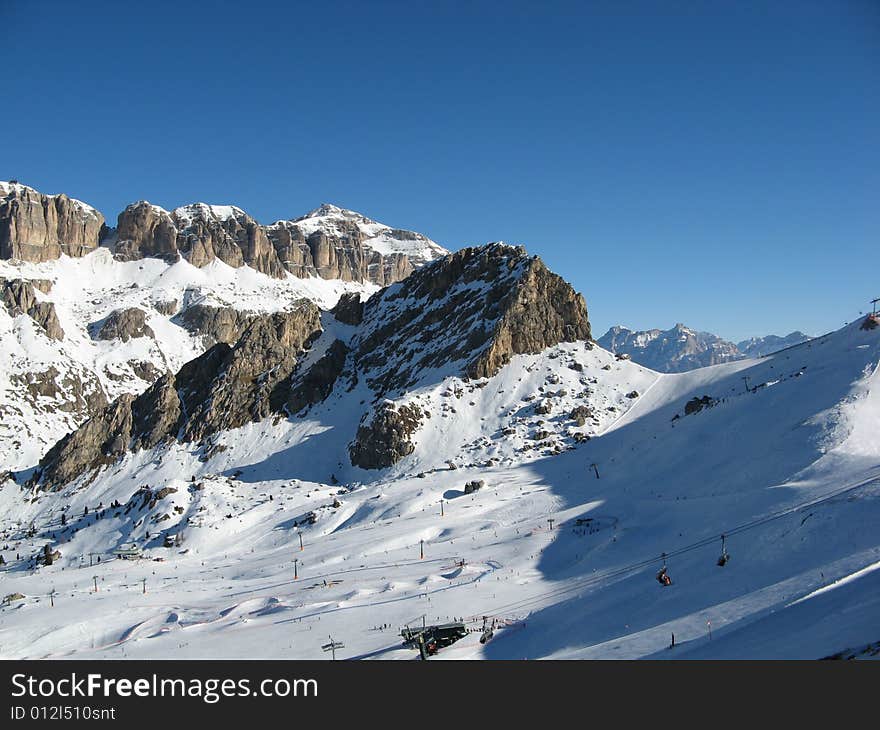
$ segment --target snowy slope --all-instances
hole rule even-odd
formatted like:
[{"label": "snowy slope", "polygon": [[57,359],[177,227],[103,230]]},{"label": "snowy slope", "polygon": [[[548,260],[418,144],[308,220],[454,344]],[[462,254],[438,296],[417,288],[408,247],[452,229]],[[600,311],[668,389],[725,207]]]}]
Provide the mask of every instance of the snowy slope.
[{"label": "snowy slope", "polygon": [[[313,278],[271,278],[246,266],[235,269],[219,261],[198,269],[183,259],[171,265],[156,258],[125,262],[114,260],[109,250],[101,248],[81,258],[66,258],[38,264],[0,260],[0,279],[48,280],[53,283],[49,293],[35,292],[40,301],[52,302],[65,335],[62,340],[53,340],[26,314],[13,317],[0,305],[0,406],[4,416],[0,425],[0,470],[32,468],[50,446],[85,420],[87,413],[69,406],[71,382],[80,381],[90,389],[100,388],[111,401],[123,392],[140,393],[162,372],[173,371],[205,350],[204,343],[177,323],[173,316],[192,303],[231,307],[243,311],[262,312],[286,309],[303,296],[326,308],[334,306],[342,292],[357,291],[367,296],[378,289],[374,285]],[[128,342],[95,340],[94,329],[114,310],[129,307],[141,308],[155,337],[132,338]],[[34,381],[34,373],[57,384],[57,394],[29,393],[25,384]],[[172,304],[174,310],[161,314],[155,306]]]},{"label": "snowy slope", "polygon": [[[55,494],[33,494],[9,481],[0,491],[4,592],[25,595],[0,610],[0,651],[4,657],[319,657],[328,634],[345,642],[344,657],[414,659],[396,633],[406,622],[462,617],[477,631],[484,615],[494,617],[499,627],[492,641],[482,646],[474,632],[436,658],[817,657],[876,643],[880,498],[880,334],[853,326],[760,360],[744,360],[680,374],[660,375],[584,343],[562,344],[537,355],[517,356],[493,378],[474,382],[438,373],[399,400],[418,400],[432,415],[415,435],[416,451],[388,470],[366,471],[343,465],[344,447],[369,395],[363,383],[292,419],[269,419],[225,434],[210,456],[196,443],[134,454]],[[62,553],[56,564],[31,571],[28,558],[50,540]],[[140,561],[107,560],[111,550],[130,541],[140,544],[146,557]],[[352,333],[328,320],[314,351]],[[589,405],[592,416],[579,428],[566,415],[576,405]],[[663,588],[654,578],[664,552],[673,584]],[[721,533],[728,534],[729,564],[717,567]],[[686,403],[706,396],[708,405],[686,415]],[[466,495],[464,485],[476,478],[483,488]],[[101,565],[89,566],[90,553],[103,555]],[[180,544],[162,548],[167,535]],[[592,436],[577,442],[572,431]]]}]

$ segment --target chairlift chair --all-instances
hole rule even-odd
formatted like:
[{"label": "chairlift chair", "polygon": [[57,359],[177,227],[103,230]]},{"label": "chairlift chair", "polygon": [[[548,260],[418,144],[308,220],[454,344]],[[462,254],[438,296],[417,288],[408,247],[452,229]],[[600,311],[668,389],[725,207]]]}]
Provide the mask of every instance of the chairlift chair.
[{"label": "chairlift chair", "polygon": [[664,552],[662,555],[663,565],[660,571],[658,572],[656,577],[659,583],[665,587],[671,585],[672,582],[670,576],[668,575],[666,563],[666,555]]}]

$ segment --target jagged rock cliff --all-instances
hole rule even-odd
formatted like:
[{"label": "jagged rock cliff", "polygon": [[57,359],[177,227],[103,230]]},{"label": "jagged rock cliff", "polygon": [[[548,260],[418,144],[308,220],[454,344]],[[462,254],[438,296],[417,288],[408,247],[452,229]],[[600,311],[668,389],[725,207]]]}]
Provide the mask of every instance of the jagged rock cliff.
[{"label": "jagged rock cliff", "polygon": [[495,244],[464,250],[423,267],[402,282],[382,290],[360,306],[359,298],[348,296],[335,313],[352,323],[338,331],[346,338],[325,341],[310,358],[300,356],[322,331],[319,309],[305,300],[292,312],[259,314],[193,304],[179,316],[183,323],[217,342],[173,375],[165,374],[139,397],[123,396],[84,426],[55,445],[40,464],[42,483],[51,489],[130,450],[151,448],[166,441],[210,442],[212,435],[264,419],[271,414],[295,417],[334,394],[340,399],[357,387],[360,392],[350,398],[364,398],[364,383],[372,394],[372,405],[347,405],[363,415],[359,424],[351,424],[349,456],[353,464],[367,469],[388,467],[413,451],[415,434],[429,414],[411,403],[389,401],[420,385],[435,383],[448,376],[476,379],[491,378],[517,354],[536,354],[555,344],[589,340],[591,332],[584,299],[536,257],[529,257],[523,248]]},{"label": "jagged rock cliff", "polygon": [[277,222],[269,226],[262,226],[238,207],[196,203],[169,212],[144,200],[127,207],[118,217],[115,255],[126,261],[150,256],[175,260],[179,254],[198,268],[218,259],[233,267],[247,265],[273,277],[283,277],[286,271],[298,277],[316,277],[371,283],[383,286],[403,279],[416,267],[445,253],[444,249],[418,233],[390,228],[351,211],[325,205],[298,219]]},{"label": "jagged rock cliff", "polygon": [[[398,285],[384,290],[366,302],[354,357],[356,367],[379,397],[392,394],[400,395],[426,377],[448,372],[475,379],[492,377],[517,354],[535,354],[557,343],[591,339],[591,332],[584,298],[556,274],[551,273],[538,257],[529,257],[523,248],[494,243],[485,247],[464,249],[420,270]],[[412,451],[411,437],[426,414],[403,406],[397,410],[386,402],[364,417],[349,450],[352,463],[368,469],[389,467]]]},{"label": "jagged rock cliff", "polygon": [[358,213],[326,204],[297,219],[283,220],[265,227],[237,206],[194,203],[169,211],[143,200],[129,205],[118,216],[116,229],[106,229],[103,215],[92,207],[63,195],[45,195],[25,185],[0,182],[0,258],[37,262],[53,260],[64,254],[78,258],[96,249],[100,243],[112,247],[118,261],[158,258],[174,263],[181,257],[200,268],[218,260],[236,268],[246,265],[277,279],[288,275],[369,283],[383,286],[402,280],[418,267],[448,252],[422,234],[380,224]]},{"label": "jagged rock cliff", "polygon": [[195,266],[202,267],[217,259],[235,268],[247,264],[257,270],[277,278],[284,276],[284,269],[262,226],[242,210],[233,206],[219,206],[197,203],[181,207],[169,212],[143,200],[129,206],[119,214],[117,225],[116,255],[123,260],[153,257],[175,260],[180,255]]},{"label": "jagged rock cliff", "polygon": [[63,253],[69,256],[79,257],[97,248],[104,218],[96,209],[65,195],[45,195],[27,186],[12,182],[0,182],[0,258],[36,262],[40,262],[58,258]]},{"label": "jagged rock cliff", "polygon": [[416,272],[401,283],[383,290],[365,303],[362,324],[355,342],[357,367],[365,373],[369,383],[380,395],[410,386],[426,371],[449,367],[473,378],[492,376],[516,354],[535,353],[563,341],[590,340],[591,334],[585,299],[560,277],[550,272],[538,257],[529,257],[524,248],[497,244],[476,248],[466,248]]},{"label": "jagged rock cliff", "polygon": [[303,300],[295,312],[282,312],[254,317],[234,347],[220,342],[202,355],[183,366],[176,375],[165,374],[140,396],[124,394],[98,414],[56,444],[41,461],[37,477],[47,489],[60,486],[82,474],[117,459],[129,450],[150,448],[175,438],[185,442],[200,441],[215,433],[262,419],[283,403],[287,393],[277,394],[278,383],[287,382],[301,352],[321,332],[319,310],[313,303]]},{"label": "jagged rock cliff", "polygon": [[416,268],[447,253],[443,248],[419,233],[393,228],[376,222],[358,213],[329,204],[325,204],[298,219],[277,222],[266,228],[280,258],[289,271],[298,276],[313,275],[328,279],[334,278],[349,281],[362,281],[384,286],[402,280]]}]

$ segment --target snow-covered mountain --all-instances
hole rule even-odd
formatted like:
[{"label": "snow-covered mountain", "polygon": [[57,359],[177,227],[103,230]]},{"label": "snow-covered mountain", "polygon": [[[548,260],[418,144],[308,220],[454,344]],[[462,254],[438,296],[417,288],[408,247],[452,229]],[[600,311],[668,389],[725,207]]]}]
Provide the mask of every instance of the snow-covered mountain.
[{"label": "snow-covered mountain", "polygon": [[811,337],[799,331],[795,331],[787,335],[783,336],[770,335],[761,337],[753,337],[737,343],[737,349],[746,357],[754,358],[764,356],[801,343],[807,341]]},{"label": "snow-covered mountain", "polygon": [[[377,223],[360,214],[325,205],[302,218],[263,227],[238,207],[196,203],[168,211],[145,201],[130,205],[120,215],[116,229],[106,229],[103,215],[93,207],[64,195],[45,195],[23,184],[0,182],[0,361],[0,465],[6,469],[33,467],[51,445],[122,394],[139,394],[166,372],[173,372],[217,342],[234,342],[249,319],[256,313],[294,309],[303,297],[328,310],[344,292],[365,297],[447,252],[425,236]],[[299,263],[292,264],[291,246],[296,249]]]},{"label": "snow-covered mountain", "polygon": [[[880,326],[871,318],[757,359],[739,359],[681,373],[661,374],[593,343],[585,298],[523,248],[492,244],[435,257],[390,286],[312,276],[276,276],[220,258],[228,242],[254,240],[240,212],[213,207],[157,214],[154,255],[129,259],[108,247],[42,261],[1,261],[0,351],[4,437],[0,468],[0,651],[4,657],[246,657],[319,658],[328,633],[345,643],[344,658],[415,659],[419,653],[401,643],[401,627],[459,620],[470,632],[435,658],[806,658],[876,654],[880,605],[880,441]],[[187,256],[201,244],[215,259],[194,264]],[[361,230],[362,242],[396,235],[383,230]]]},{"label": "snow-covered mountain", "polygon": [[620,326],[611,327],[598,341],[601,346],[615,353],[628,355],[634,360],[655,370],[666,373],[681,372],[746,358],[760,357],[805,341],[810,337],[800,332],[794,332],[784,337],[775,336],[757,337],[735,344],[710,333],[697,331],[679,323],[667,331],[657,329],[636,331]]}]

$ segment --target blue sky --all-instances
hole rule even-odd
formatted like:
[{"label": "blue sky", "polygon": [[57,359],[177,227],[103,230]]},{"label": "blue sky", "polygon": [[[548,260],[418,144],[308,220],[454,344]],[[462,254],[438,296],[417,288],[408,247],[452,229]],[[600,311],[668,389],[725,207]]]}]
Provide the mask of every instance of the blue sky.
[{"label": "blue sky", "polygon": [[383,222],[424,232],[450,249],[497,239],[524,244],[585,294],[596,337],[612,324],[666,328],[678,321],[733,339],[800,329],[816,334],[839,327],[879,296],[880,210],[880,4],[874,0],[742,2],[439,2],[203,3],[43,2],[37,5],[0,0],[0,32],[5,58],[0,179],[16,178],[46,192],[64,192],[91,203],[112,220],[127,203],[144,198],[168,208],[198,200],[239,205],[262,222],[297,216],[325,201],[355,209]]}]

